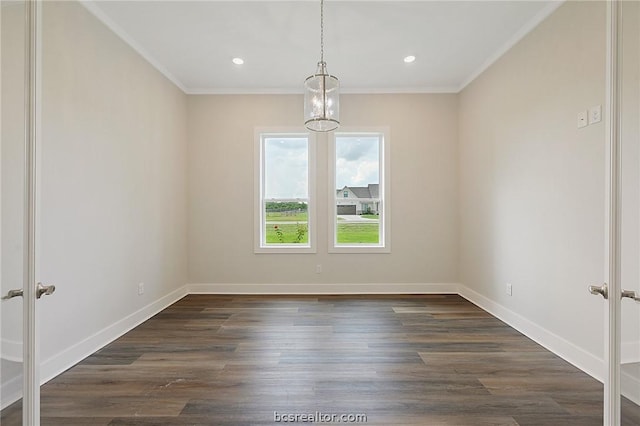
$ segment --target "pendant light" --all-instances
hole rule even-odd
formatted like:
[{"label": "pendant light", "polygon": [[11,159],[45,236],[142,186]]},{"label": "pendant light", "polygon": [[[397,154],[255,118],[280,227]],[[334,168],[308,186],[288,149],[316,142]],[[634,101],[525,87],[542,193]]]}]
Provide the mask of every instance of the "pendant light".
[{"label": "pendant light", "polygon": [[305,80],[304,110],[305,124],[307,129],[318,132],[327,132],[337,129],[339,125],[339,82],[337,77],[328,74],[324,60],[324,44],[323,40],[324,34],[324,0],[321,0],[320,4],[321,8],[320,19],[320,62],[318,62],[316,72]]}]

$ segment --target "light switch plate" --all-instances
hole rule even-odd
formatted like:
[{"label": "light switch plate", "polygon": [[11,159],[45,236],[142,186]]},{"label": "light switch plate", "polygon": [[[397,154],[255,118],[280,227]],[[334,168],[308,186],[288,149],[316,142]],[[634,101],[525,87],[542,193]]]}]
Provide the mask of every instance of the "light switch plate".
[{"label": "light switch plate", "polygon": [[588,121],[589,119],[589,124],[594,124],[600,122],[602,119],[602,114],[601,105],[596,105],[598,106],[594,106],[589,109],[589,114]]}]

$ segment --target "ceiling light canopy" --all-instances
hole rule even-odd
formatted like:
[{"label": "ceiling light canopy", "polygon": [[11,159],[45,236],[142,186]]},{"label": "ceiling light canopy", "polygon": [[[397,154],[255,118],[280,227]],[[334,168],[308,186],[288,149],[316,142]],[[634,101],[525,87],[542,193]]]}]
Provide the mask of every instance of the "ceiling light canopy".
[{"label": "ceiling light canopy", "polygon": [[416,59],[416,57],[412,55],[411,55],[404,57],[404,62],[407,63],[411,63],[415,61]]},{"label": "ceiling light canopy", "polygon": [[236,57],[232,59],[232,62],[237,65],[242,65],[244,64],[244,60],[242,58]]},{"label": "ceiling light canopy", "polygon": [[324,7],[324,0],[321,0],[320,5],[321,10],[320,17],[320,62],[318,62],[316,72],[305,80],[304,87],[304,108],[305,126],[310,130],[318,132],[325,132],[334,130],[339,127],[339,82],[337,77],[328,74],[324,60],[324,45],[323,41],[324,31],[324,15],[323,11]]}]

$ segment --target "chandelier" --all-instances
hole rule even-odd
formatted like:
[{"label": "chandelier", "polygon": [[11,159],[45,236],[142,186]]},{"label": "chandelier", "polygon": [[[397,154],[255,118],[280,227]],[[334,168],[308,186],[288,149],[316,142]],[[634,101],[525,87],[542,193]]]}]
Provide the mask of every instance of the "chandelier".
[{"label": "chandelier", "polygon": [[317,68],[315,73],[307,78],[304,83],[304,109],[305,125],[307,129],[318,132],[326,132],[334,130],[339,127],[339,82],[337,77],[328,74],[324,60],[324,0],[320,1],[320,62],[317,63]]}]

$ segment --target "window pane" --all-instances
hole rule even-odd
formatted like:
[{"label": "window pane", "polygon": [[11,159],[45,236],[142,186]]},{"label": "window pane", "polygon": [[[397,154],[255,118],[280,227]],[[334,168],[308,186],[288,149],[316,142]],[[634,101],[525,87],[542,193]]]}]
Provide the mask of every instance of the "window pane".
[{"label": "window pane", "polygon": [[308,143],[307,138],[269,138],[264,138],[264,195],[265,199],[278,198],[308,198]]},{"label": "window pane", "polygon": [[303,202],[268,201],[265,205],[265,240],[266,244],[308,244],[308,203]]},{"label": "window pane", "polygon": [[380,229],[380,220],[382,216],[380,197],[380,143],[381,139],[379,135],[356,135],[340,136],[336,135],[335,143],[336,161],[335,169],[336,173],[336,244],[341,245],[377,245],[381,244]]},{"label": "window pane", "polygon": [[264,179],[263,183],[262,218],[263,216],[262,233],[264,246],[300,245],[308,247],[309,243],[308,210],[309,198],[309,149],[307,137],[289,136],[263,138]]}]

